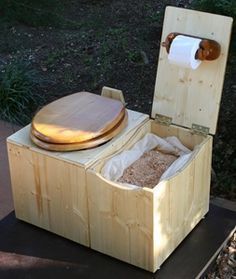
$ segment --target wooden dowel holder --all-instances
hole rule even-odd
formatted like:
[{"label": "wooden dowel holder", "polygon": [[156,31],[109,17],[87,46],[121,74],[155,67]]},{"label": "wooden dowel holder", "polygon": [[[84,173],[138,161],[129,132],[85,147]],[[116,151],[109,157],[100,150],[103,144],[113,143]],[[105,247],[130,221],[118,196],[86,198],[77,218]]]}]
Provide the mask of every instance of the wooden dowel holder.
[{"label": "wooden dowel holder", "polygon": [[220,44],[214,40],[209,39],[205,38],[201,38],[196,36],[189,35],[176,32],[172,32],[168,34],[164,42],[161,43],[161,46],[165,47],[167,52],[168,53],[169,53],[171,45],[171,44],[175,38],[179,35],[181,35],[195,38],[202,39],[200,43],[199,44],[199,49],[196,51],[195,58],[196,59],[203,61],[205,60],[207,61],[211,61],[216,59],[220,56],[221,48]]}]

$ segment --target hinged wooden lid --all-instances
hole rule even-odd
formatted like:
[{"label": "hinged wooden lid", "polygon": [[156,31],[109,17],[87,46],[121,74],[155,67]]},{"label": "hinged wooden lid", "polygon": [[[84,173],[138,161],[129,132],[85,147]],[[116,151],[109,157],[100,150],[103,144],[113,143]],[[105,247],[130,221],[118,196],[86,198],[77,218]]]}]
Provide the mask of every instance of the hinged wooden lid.
[{"label": "hinged wooden lid", "polygon": [[209,129],[209,134],[215,134],[221,97],[223,85],[232,24],[232,18],[213,14],[173,7],[167,7],[166,9],[161,42],[165,41],[166,36],[172,32],[178,32],[203,38],[207,38],[215,40],[221,45],[221,53],[219,58],[213,61],[203,61],[199,67],[195,70],[184,68],[168,63],[168,55],[164,47],[160,47],[160,51],[155,89],[152,111],[152,119],[157,113],[172,118],[172,123],[181,126],[191,128],[193,124],[203,126]]},{"label": "hinged wooden lid", "polygon": [[41,140],[51,143],[58,143],[62,144],[77,143],[90,140],[103,135],[113,128],[124,118],[125,112],[125,108],[121,101],[116,100],[109,98],[107,98],[86,92],[80,92],[59,99],[43,107],[35,116],[32,121],[32,128],[34,131],[34,135]]}]

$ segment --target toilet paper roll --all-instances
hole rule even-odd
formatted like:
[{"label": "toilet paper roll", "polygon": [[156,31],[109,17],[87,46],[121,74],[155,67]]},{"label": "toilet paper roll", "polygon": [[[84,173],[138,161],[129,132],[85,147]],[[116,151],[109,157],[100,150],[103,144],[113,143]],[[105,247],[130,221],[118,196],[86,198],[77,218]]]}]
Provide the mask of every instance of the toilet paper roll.
[{"label": "toilet paper roll", "polygon": [[179,65],[177,66],[188,68],[195,69],[201,64],[201,60],[199,60],[195,59],[195,55],[197,50],[198,50],[201,39],[195,38],[190,37],[182,35],[179,35],[175,37],[176,38],[172,41],[168,57],[169,62],[172,64]]}]

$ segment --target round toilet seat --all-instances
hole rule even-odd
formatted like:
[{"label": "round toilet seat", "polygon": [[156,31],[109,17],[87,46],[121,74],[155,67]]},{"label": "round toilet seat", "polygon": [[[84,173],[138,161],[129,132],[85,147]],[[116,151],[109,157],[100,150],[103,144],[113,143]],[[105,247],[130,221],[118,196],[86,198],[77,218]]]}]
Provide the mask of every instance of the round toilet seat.
[{"label": "round toilet seat", "polygon": [[125,111],[123,118],[111,129],[102,135],[96,138],[86,141],[74,143],[67,143],[63,144],[57,143],[53,143],[45,142],[36,137],[32,131],[30,134],[31,140],[38,146],[44,149],[51,151],[71,151],[85,149],[95,147],[110,140],[112,138],[118,134],[123,130],[127,123],[128,117],[128,113]]},{"label": "round toilet seat", "polygon": [[120,101],[112,99],[86,92],[80,92],[59,99],[43,107],[34,117],[31,124],[32,132],[31,137],[33,141],[43,141],[42,145],[46,146],[46,143],[59,144],[73,144],[79,146],[80,143],[89,141],[93,139],[96,141],[100,138],[104,137],[106,133],[112,130],[114,131],[121,130],[116,124],[123,123],[125,115],[125,107]]}]

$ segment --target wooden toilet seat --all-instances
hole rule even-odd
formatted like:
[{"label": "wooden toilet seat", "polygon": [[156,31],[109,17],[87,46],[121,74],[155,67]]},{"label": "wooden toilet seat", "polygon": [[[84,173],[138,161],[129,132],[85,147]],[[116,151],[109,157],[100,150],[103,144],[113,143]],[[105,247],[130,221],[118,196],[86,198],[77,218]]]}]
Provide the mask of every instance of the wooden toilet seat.
[{"label": "wooden toilet seat", "polygon": [[43,107],[35,116],[32,121],[31,128],[32,126],[33,135],[44,142],[65,144],[72,143],[77,143],[90,140],[103,135],[114,127],[124,118],[125,112],[124,106],[120,101],[100,96],[86,92],[80,92],[59,99]]},{"label": "wooden toilet seat", "polygon": [[115,125],[112,129],[108,131],[104,134],[96,138],[86,141],[75,143],[69,143],[61,144],[45,142],[36,137],[32,131],[32,129],[30,135],[31,139],[35,144],[44,149],[52,151],[69,151],[85,149],[95,147],[108,141],[121,132],[125,127],[127,123],[128,118],[128,114],[126,111],[124,116],[120,121],[120,122]]},{"label": "wooden toilet seat", "polygon": [[31,130],[30,137],[35,144],[44,149],[54,151],[69,151],[91,148],[106,142],[118,134],[127,124],[128,115],[123,104],[119,101],[100,96],[86,92],[80,92],[64,97],[43,107],[35,116],[31,124]]}]

